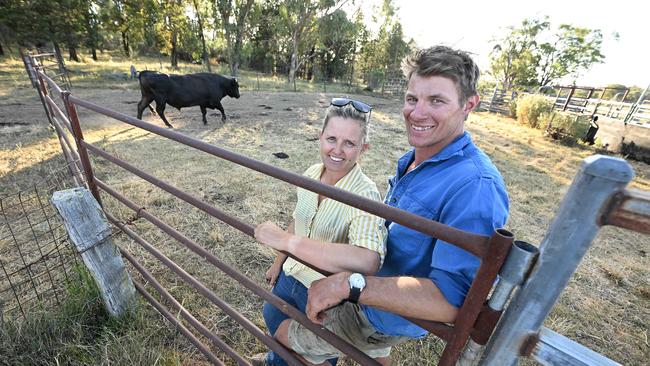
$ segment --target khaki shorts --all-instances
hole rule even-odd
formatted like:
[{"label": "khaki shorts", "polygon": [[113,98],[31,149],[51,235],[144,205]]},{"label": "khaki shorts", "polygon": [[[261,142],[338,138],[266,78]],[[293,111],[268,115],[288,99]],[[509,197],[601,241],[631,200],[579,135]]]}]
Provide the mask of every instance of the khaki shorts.
[{"label": "khaki shorts", "polygon": [[[342,305],[332,308],[326,312],[327,316],[323,325],[329,330],[371,357],[376,358],[389,356],[392,347],[411,338],[386,335],[374,329],[359,306],[345,301]],[[308,361],[317,364],[322,363],[329,359],[346,356],[345,354],[317,336],[295,320],[291,320],[288,329],[288,339],[291,348]]]}]

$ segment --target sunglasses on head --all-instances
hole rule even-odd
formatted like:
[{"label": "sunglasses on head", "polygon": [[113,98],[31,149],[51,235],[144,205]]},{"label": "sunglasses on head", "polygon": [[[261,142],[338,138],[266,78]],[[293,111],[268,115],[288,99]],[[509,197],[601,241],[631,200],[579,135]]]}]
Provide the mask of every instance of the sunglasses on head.
[{"label": "sunglasses on head", "polygon": [[372,107],[362,102],[356,100],[345,98],[332,98],[330,105],[338,107],[342,107],[346,106],[350,104],[358,111],[362,113],[371,113]]}]

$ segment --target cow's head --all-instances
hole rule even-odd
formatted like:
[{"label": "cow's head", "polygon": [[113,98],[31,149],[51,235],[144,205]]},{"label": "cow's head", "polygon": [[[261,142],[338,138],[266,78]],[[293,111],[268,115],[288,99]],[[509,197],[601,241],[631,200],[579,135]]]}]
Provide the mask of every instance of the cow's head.
[{"label": "cow's head", "polygon": [[238,82],[236,78],[231,78],[231,84],[227,91],[227,95],[233,98],[239,98],[240,96],[239,90],[239,86]]}]

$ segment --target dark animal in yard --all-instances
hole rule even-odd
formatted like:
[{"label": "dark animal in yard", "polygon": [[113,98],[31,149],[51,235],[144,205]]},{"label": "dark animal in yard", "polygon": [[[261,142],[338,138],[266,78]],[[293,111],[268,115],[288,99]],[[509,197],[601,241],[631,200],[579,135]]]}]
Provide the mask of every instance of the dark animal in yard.
[{"label": "dark animal in yard", "polygon": [[149,103],[156,102],[156,112],[168,127],[173,128],[164,115],[165,106],[168,104],[179,109],[192,106],[200,106],[202,115],[203,123],[207,125],[206,114],[206,108],[217,109],[221,112],[223,123],[227,120],[221,101],[224,96],[240,98],[239,85],[236,79],[209,73],[200,73],[184,75],[175,75],[165,74],[153,71],[141,71],[138,76],[142,96],[137,108],[137,118],[141,119],[144,110],[148,105],[153,114],[154,112]]}]

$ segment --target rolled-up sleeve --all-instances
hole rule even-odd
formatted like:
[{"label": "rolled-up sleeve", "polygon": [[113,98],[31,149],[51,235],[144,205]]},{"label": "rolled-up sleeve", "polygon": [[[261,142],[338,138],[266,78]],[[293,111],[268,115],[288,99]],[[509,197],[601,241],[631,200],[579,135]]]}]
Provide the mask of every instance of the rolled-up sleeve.
[{"label": "rolled-up sleeve", "polygon": [[[508,198],[504,187],[493,179],[480,177],[464,183],[449,199],[444,209],[440,214],[440,222],[459,229],[478,234],[490,236],[494,230],[505,225],[508,213]],[[430,278],[440,290],[450,304],[457,307],[462,305],[480,264],[479,258],[456,246],[437,239],[432,256]]]},{"label": "rolled-up sleeve", "polygon": [[[386,242],[387,230],[384,224],[386,221],[382,218],[363,211],[358,209],[353,209],[348,232],[348,240],[349,244],[365,248],[377,252],[380,256],[380,260],[383,265],[386,252]],[[381,202],[379,192],[367,191],[359,194],[362,196]]]}]

